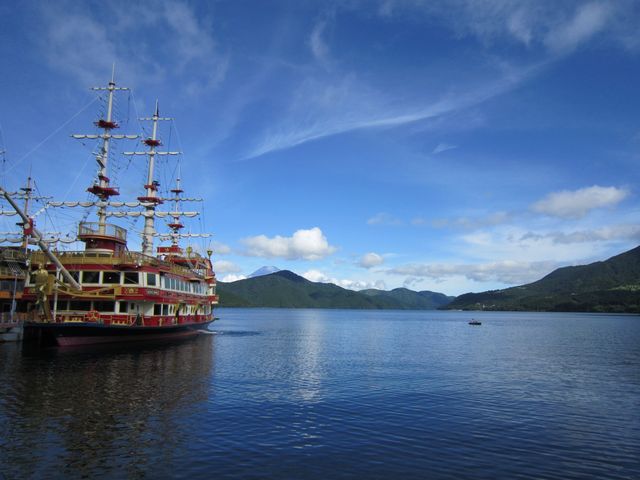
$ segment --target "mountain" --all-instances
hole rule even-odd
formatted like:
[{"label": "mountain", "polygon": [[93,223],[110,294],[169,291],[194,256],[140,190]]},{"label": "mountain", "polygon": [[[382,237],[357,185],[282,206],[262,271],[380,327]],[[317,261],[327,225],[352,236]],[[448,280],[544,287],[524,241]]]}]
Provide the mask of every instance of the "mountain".
[{"label": "mountain", "polygon": [[435,309],[447,303],[452,298],[433,292],[415,292],[405,289],[398,289],[387,292],[379,290],[371,290],[360,292],[349,290],[330,283],[312,282],[288,270],[281,270],[274,273],[227,283],[218,282],[217,291],[220,297],[220,307],[273,307],[296,308],[343,308],[366,309]]},{"label": "mountain", "polygon": [[280,271],[280,269],[274,266],[263,266],[249,275],[248,278],[252,278],[270,274],[275,273]]},{"label": "mountain", "polygon": [[536,282],[516,287],[479,293],[469,293],[460,296],[443,308],[469,310],[556,311],[612,312],[625,313],[640,313],[640,246],[604,261],[596,262],[588,265],[559,268]]},{"label": "mountain", "polygon": [[397,308],[422,310],[425,309],[430,310],[439,308],[449,304],[455,297],[446,296],[445,294],[428,291],[422,291],[418,292],[403,288],[397,288],[390,291],[378,290],[374,289],[362,290],[360,293],[379,299],[386,299],[391,303],[395,303],[402,306]]},{"label": "mountain", "polygon": [[280,271],[280,269],[274,266],[264,266],[250,274],[248,278],[252,278],[269,274],[274,273]]}]

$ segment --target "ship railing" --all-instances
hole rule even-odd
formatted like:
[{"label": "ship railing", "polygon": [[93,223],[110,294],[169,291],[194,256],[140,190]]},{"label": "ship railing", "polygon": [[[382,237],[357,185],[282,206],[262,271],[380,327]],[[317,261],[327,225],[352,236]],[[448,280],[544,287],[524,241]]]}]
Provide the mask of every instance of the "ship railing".
[{"label": "ship railing", "polygon": [[119,226],[112,224],[100,224],[97,222],[82,222],[79,224],[78,235],[81,236],[90,236],[94,235],[98,236],[113,237],[126,242],[127,230]]},{"label": "ship railing", "polygon": [[[65,251],[63,252],[54,252],[57,258],[64,264],[76,264],[80,265],[89,264],[112,265],[128,265],[160,267],[166,269],[175,274],[188,276],[197,273],[188,268],[168,262],[137,252],[106,253],[81,251]],[[35,251],[31,253],[31,264],[34,265],[49,263],[43,252]]]},{"label": "ship railing", "polygon": [[20,250],[13,248],[6,248],[2,250],[2,254],[1,252],[0,260],[8,261],[13,261],[22,262],[26,261],[27,256],[24,251],[24,249]]},{"label": "ship railing", "polygon": [[0,267],[0,277],[5,277],[23,279],[25,278],[26,272],[21,268],[17,268],[19,269],[9,267],[1,266]]}]

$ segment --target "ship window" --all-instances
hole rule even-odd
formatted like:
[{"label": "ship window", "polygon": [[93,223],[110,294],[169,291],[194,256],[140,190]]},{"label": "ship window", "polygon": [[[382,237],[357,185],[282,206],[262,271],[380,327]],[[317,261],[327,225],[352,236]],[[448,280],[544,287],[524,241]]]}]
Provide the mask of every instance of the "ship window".
[{"label": "ship window", "polygon": [[[69,271],[70,276],[77,282],[79,283],[80,281],[80,272],[78,271]],[[62,278],[64,278],[63,276]]]},{"label": "ship window", "polygon": [[169,313],[169,305],[167,304],[163,304],[162,307],[162,315],[168,315]]},{"label": "ship window", "polygon": [[130,313],[134,313],[135,311],[135,303],[130,303],[129,306],[129,311]]},{"label": "ship window", "polygon": [[61,301],[58,301],[57,304],[57,309],[60,310],[69,310],[69,302],[65,300]]},{"label": "ship window", "polygon": [[91,302],[87,301],[72,301],[74,300],[70,301],[69,310],[80,311],[89,311],[91,306]]},{"label": "ship window", "polygon": [[138,272],[124,272],[124,284],[138,284],[139,282],[139,277]]},{"label": "ship window", "polygon": [[115,302],[111,301],[94,301],[93,304],[93,308],[99,312],[114,312]]},{"label": "ship window", "polygon": [[154,304],[154,310],[153,314],[156,315],[161,315],[162,313],[162,304]]},{"label": "ship window", "polygon": [[120,272],[112,271],[104,271],[103,274],[103,284],[119,284],[120,282]]},{"label": "ship window", "polygon": [[83,271],[82,274],[82,283],[89,284],[98,284],[99,282],[99,276],[100,272],[96,271]]},{"label": "ship window", "polygon": [[156,274],[152,273],[147,273],[147,286],[156,286]]}]

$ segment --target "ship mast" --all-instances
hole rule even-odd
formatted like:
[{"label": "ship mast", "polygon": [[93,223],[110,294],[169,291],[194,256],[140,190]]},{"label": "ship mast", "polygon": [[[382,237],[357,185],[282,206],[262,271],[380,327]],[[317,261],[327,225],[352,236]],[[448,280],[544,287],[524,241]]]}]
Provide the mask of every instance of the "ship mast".
[{"label": "ship mast", "polygon": [[[27,179],[27,183],[26,187],[19,188],[24,193],[25,197],[24,210],[25,214],[28,216],[29,201],[31,197],[32,188],[31,187],[31,178],[30,175]],[[28,245],[29,236],[23,233],[23,238],[22,249],[26,252]]]},{"label": "ship mast", "polygon": [[110,180],[108,176],[108,163],[110,144],[111,139],[123,139],[121,138],[134,139],[139,137],[136,135],[115,135],[110,132],[120,127],[113,119],[113,112],[114,92],[119,91],[130,90],[126,87],[117,87],[115,81],[115,64],[112,70],[112,76],[110,81],[106,87],[93,87],[92,90],[97,91],[107,91],[107,107],[106,118],[102,118],[93,123],[99,128],[103,130],[103,133],[99,135],[75,134],[71,137],[78,139],[87,139],[102,138],[102,145],[95,158],[99,168],[98,173],[98,181],[86,190],[97,196],[101,201],[98,206],[98,234],[103,236],[107,234],[106,229],[107,208],[109,197],[119,195],[117,187],[110,186]]},{"label": "ship mast", "polygon": [[180,195],[183,191],[180,185],[181,181],[179,171],[176,181],[176,187],[170,191],[175,194],[174,201],[174,211],[170,213],[170,214],[173,219],[173,221],[167,225],[172,231],[171,237],[172,247],[177,251],[179,250],[179,246],[178,242],[180,237],[180,230],[185,226],[180,222],[180,218],[182,214],[179,210],[181,198]]},{"label": "ship mast", "polygon": [[152,122],[152,135],[142,142],[150,148],[145,152],[124,152],[125,155],[144,155],[148,156],[148,162],[147,183],[143,186],[146,190],[146,195],[137,198],[145,207],[144,218],[144,228],[142,236],[142,254],[153,256],[153,240],[156,233],[155,228],[156,206],[163,203],[163,199],[158,197],[157,193],[159,184],[154,178],[154,173],[155,157],[158,155],[179,155],[181,152],[161,151],[155,149],[163,144],[158,137],[158,121],[172,121],[171,117],[160,117],[159,112],[158,100],[157,99],[154,114],[150,117],[143,117],[138,120]]}]

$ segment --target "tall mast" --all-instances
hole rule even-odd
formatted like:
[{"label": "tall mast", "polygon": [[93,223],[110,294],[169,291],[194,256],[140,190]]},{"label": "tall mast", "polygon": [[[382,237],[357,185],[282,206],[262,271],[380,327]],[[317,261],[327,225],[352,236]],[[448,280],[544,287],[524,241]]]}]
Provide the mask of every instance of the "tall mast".
[{"label": "tall mast", "polygon": [[175,194],[175,198],[171,199],[175,202],[174,205],[174,211],[169,214],[173,219],[172,223],[169,223],[168,226],[173,232],[171,235],[172,247],[177,250],[179,247],[178,240],[180,237],[180,230],[185,226],[179,221],[182,214],[179,210],[181,198],[180,195],[184,191],[181,188],[180,172],[178,172],[178,177],[176,180],[176,187],[170,191]]},{"label": "tall mast", "polygon": [[[24,210],[25,214],[28,216],[29,201],[31,197],[32,188],[31,187],[31,178],[30,175],[27,179],[27,183],[26,187],[20,188],[24,193],[25,197]],[[23,238],[22,248],[26,251],[28,247],[29,236],[24,233]]]},{"label": "tall mast", "polygon": [[102,235],[106,234],[107,202],[111,196],[120,195],[117,187],[110,186],[110,180],[108,176],[108,164],[110,144],[111,139],[119,139],[124,138],[133,139],[137,138],[137,135],[115,135],[110,132],[120,127],[113,119],[113,111],[114,91],[130,90],[125,87],[117,87],[115,81],[115,64],[112,70],[112,75],[111,80],[106,87],[93,87],[92,90],[97,91],[107,91],[107,107],[106,118],[102,118],[93,123],[104,132],[98,135],[91,135],[75,134],[71,136],[76,139],[95,138],[102,138],[102,145],[100,149],[96,154],[96,161],[98,165],[98,181],[86,190],[96,195],[101,201],[98,207],[98,233]]},{"label": "tall mast", "polygon": [[138,120],[152,122],[152,135],[142,142],[150,148],[145,152],[124,152],[125,155],[144,155],[148,156],[148,165],[147,182],[144,186],[146,192],[145,196],[138,197],[138,200],[143,204],[145,209],[144,216],[144,228],[142,236],[142,254],[153,256],[153,240],[156,233],[155,228],[156,206],[164,202],[157,194],[159,183],[154,178],[155,157],[158,155],[179,155],[181,152],[159,151],[156,149],[163,144],[158,137],[158,121],[172,121],[171,117],[160,117],[159,112],[158,100],[157,99],[154,114],[150,117],[143,117]]}]

